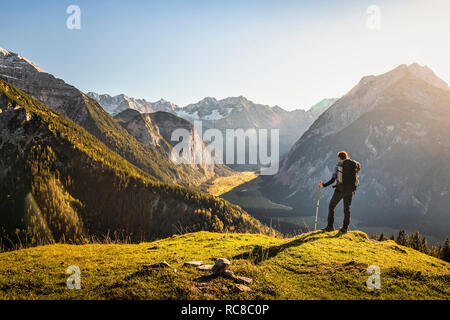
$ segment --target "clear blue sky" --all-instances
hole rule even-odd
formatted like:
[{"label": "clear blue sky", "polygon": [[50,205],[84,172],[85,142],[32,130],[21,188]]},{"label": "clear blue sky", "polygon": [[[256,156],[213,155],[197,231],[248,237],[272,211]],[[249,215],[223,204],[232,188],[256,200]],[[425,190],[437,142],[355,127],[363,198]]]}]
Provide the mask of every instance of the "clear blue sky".
[{"label": "clear blue sky", "polygon": [[[123,93],[152,101],[162,98],[183,106],[209,96],[220,98],[243,95],[258,103],[281,106],[287,109],[306,108],[326,97],[339,97],[346,93],[365,75],[383,73],[403,63],[417,62],[429,66],[446,81],[450,81],[450,62],[449,28],[450,0],[422,0],[288,1],[242,0],[213,1],[132,1],[66,0],[40,1],[2,1],[0,15],[0,46],[23,55],[48,72],[85,91],[115,94]],[[76,3],[81,9],[81,30],[69,30],[66,26],[66,7]],[[381,9],[381,30],[367,29],[367,9],[373,3]]]}]

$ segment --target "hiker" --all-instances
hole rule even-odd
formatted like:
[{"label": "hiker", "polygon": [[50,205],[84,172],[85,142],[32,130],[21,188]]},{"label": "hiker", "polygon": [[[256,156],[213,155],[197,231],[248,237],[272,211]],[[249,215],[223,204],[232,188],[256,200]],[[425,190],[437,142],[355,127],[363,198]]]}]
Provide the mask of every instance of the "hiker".
[{"label": "hiker", "polygon": [[324,183],[321,181],[318,182],[319,187],[327,187],[337,181],[336,185],[332,186],[335,190],[329,204],[328,224],[326,228],[322,229],[322,231],[329,232],[334,230],[334,214],[335,208],[339,202],[343,199],[344,203],[344,219],[342,228],[340,230],[341,233],[346,233],[350,222],[350,208],[353,196],[359,182],[359,179],[357,173],[360,171],[361,167],[360,163],[349,158],[347,151],[341,151],[337,153],[338,163],[334,170],[332,177],[329,181]]}]

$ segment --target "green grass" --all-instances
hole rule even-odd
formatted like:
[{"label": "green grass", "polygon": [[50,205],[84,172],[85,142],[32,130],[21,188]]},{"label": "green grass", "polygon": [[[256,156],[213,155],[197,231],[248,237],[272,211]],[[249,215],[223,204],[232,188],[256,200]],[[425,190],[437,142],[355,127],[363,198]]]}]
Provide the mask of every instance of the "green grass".
[{"label": "green grass", "polygon": [[[0,299],[450,299],[450,264],[389,241],[380,242],[369,240],[364,233],[356,231],[345,234],[313,232],[288,239],[282,239],[256,234],[230,234],[203,232],[182,235],[152,242],[131,245],[123,244],[51,245],[25,249],[0,254]],[[199,278],[206,274],[191,267],[182,266],[184,262],[193,259],[212,264],[217,257],[228,257],[231,261],[231,268],[236,274],[254,278],[250,292],[238,293],[230,280],[219,278],[202,284]],[[66,289],[66,268],[70,265],[78,265],[81,270],[81,290]],[[369,290],[365,284],[368,277],[366,270],[369,265],[378,265],[381,270],[381,290]],[[143,271],[141,265],[166,260],[172,268]]]}]

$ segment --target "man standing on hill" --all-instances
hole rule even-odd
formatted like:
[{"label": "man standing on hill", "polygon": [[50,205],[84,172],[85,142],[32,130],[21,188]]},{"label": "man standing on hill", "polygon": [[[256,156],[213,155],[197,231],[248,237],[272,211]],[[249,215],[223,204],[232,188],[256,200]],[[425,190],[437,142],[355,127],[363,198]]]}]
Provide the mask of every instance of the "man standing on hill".
[{"label": "man standing on hill", "polygon": [[335,190],[329,205],[328,223],[327,227],[321,230],[326,232],[333,231],[335,207],[343,198],[344,202],[344,217],[343,226],[340,230],[341,233],[346,233],[350,222],[350,208],[353,195],[358,185],[359,181],[357,173],[361,170],[361,166],[359,162],[350,159],[346,151],[341,151],[337,153],[338,159],[338,163],[334,170],[332,177],[328,182],[324,183],[321,181],[318,182],[319,187],[327,187],[337,181],[336,185],[332,186]]}]

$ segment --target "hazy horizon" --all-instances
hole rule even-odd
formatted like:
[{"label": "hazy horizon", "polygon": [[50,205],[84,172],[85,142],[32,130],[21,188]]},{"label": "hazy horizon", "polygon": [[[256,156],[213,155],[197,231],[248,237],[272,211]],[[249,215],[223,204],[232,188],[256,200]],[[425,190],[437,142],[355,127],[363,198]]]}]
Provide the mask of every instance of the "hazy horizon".
[{"label": "hazy horizon", "polygon": [[[363,76],[382,74],[402,64],[418,63],[429,67],[444,81],[450,80],[449,47],[442,45],[450,26],[446,13],[450,11],[450,2],[434,0],[425,3],[418,0],[408,1],[349,1],[340,5],[329,1],[318,3],[311,1],[229,1],[225,2],[185,1],[135,1],[131,3],[116,1],[105,3],[93,1],[49,1],[44,4],[21,0],[4,4],[0,17],[0,26],[4,30],[14,28],[14,32],[2,33],[0,47],[23,55],[44,70],[87,92],[107,93],[113,96],[120,94],[153,102],[162,98],[182,107],[209,97],[221,98],[243,96],[256,103],[273,106],[277,105],[287,110],[307,109],[325,98],[339,98],[357,84]],[[69,30],[66,26],[67,6],[77,4],[81,10],[81,30]],[[380,10],[379,29],[368,27],[367,22],[371,15],[366,9],[375,4]]]}]

